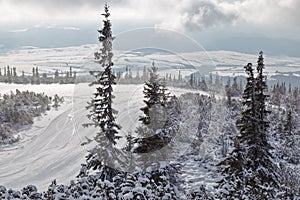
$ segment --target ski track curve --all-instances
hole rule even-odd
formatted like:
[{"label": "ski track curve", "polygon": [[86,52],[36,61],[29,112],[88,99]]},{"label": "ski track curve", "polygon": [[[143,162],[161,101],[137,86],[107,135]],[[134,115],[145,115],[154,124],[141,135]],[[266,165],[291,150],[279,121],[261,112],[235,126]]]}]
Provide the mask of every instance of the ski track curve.
[{"label": "ski track curve", "polygon": [[[79,172],[80,164],[84,163],[87,152],[91,145],[85,146],[81,146],[81,142],[85,141],[85,137],[93,138],[97,130],[94,128],[83,128],[82,124],[88,122],[86,115],[88,112],[85,108],[93,93],[93,89],[86,84],[80,84],[73,86],[68,85],[64,90],[63,85],[59,86],[59,96],[65,96],[66,102],[57,111],[53,110],[35,121],[33,125],[21,131],[23,138],[21,142],[11,147],[4,149],[0,149],[0,185],[18,190],[30,184],[36,185],[40,191],[45,191],[55,178],[59,184],[69,184],[70,180],[74,179]],[[114,100],[114,107],[118,112],[117,117],[117,121],[122,127],[120,134],[124,135],[129,132],[133,132],[138,123],[138,118],[141,113],[140,108],[144,106],[143,99],[143,85],[118,85],[114,87],[114,93],[116,97]],[[53,87],[47,86],[44,92],[52,95],[56,89],[57,85],[53,85]],[[176,91],[171,89],[171,93],[176,94],[180,94],[185,91]],[[38,87],[33,87],[33,92]],[[74,90],[70,93],[70,88]]]},{"label": "ski track curve", "polygon": [[[80,146],[86,137],[93,138],[97,130],[93,128],[83,128],[82,124],[89,121],[86,116],[87,112],[85,107],[90,99],[93,90],[85,84],[79,84],[74,87],[73,96],[69,96],[65,103],[57,110],[53,110],[42,117],[36,120],[32,126],[21,131],[22,137],[22,141],[9,148],[0,150],[0,185],[6,186],[7,188],[20,189],[30,184],[36,185],[40,191],[46,190],[48,186],[55,178],[58,183],[68,184],[70,180],[74,179],[78,173],[80,168],[80,164],[84,163],[84,159],[90,146]],[[117,117],[117,121],[123,128],[123,135],[136,124],[137,117],[135,117],[139,111],[139,105],[143,105],[142,98],[142,85],[120,85],[115,87],[115,91],[114,108],[119,111]],[[60,88],[62,97],[66,93]],[[70,85],[66,89],[70,89]]]}]

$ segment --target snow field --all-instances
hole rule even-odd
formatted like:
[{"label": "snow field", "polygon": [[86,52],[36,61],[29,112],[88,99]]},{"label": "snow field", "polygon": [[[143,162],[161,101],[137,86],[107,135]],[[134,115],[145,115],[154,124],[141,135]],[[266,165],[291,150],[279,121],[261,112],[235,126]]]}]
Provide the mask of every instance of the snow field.
[{"label": "snow field", "polygon": [[[23,130],[19,133],[22,139],[19,143],[9,147],[3,147],[0,153],[0,183],[9,188],[20,189],[29,184],[35,184],[41,192],[55,179],[60,183],[68,184],[70,180],[75,178],[79,171],[80,164],[84,162],[87,151],[93,144],[86,146],[80,146],[86,139],[85,137],[92,139],[96,131],[93,127],[83,129],[82,124],[89,121],[86,116],[87,112],[85,107],[93,92],[93,87],[89,87],[87,84],[69,85],[54,84],[50,85],[28,85],[6,84],[2,83],[0,86],[0,94],[8,93],[17,89],[21,91],[26,90],[37,92],[43,92],[48,95],[52,96],[56,94],[65,98],[65,102],[56,110],[53,108],[42,117],[36,118],[33,125]],[[138,117],[143,113],[139,110],[143,105],[143,85],[115,85],[113,94],[117,97],[114,100],[114,107],[118,112],[117,117],[117,121],[122,127],[120,134],[124,135],[129,132],[133,133],[138,124]],[[179,95],[187,92],[187,90],[175,88],[170,88],[171,94]],[[125,138],[118,143],[120,148],[125,146]],[[183,142],[187,148],[191,139]],[[192,90],[190,92],[197,92]]]}]

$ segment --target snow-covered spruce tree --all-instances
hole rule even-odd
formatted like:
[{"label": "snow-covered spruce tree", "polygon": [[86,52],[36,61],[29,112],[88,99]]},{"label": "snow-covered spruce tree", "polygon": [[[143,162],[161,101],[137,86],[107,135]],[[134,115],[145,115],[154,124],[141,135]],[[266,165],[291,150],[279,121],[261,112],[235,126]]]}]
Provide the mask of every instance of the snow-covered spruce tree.
[{"label": "snow-covered spruce tree", "polygon": [[114,158],[122,152],[117,150],[114,146],[119,138],[118,131],[120,127],[115,121],[115,115],[116,111],[112,108],[113,98],[113,86],[115,83],[115,77],[112,71],[113,62],[112,59],[113,55],[112,50],[112,44],[114,37],[112,36],[109,8],[109,7],[106,3],[104,9],[104,14],[102,14],[105,18],[103,21],[104,25],[102,29],[97,31],[100,33],[99,40],[102,45],[100,52],[95,52],[95,60],[101,66],[102,70],[90,72],[96,79],[89,85],[97,85],[96,90],[92,99],[88,104],[87,108],[90,112],[87,117],[92,121],[90,123],[84,124],[85,127],[89,126],[93,126],[99,129],[94,139],[98,143],[95,147],[89,151],[89,155],[87,157],[87,164],[83,166],[80,176],[86,175],[85,171],[91,169],[95,170],[98,169],[100,174],[102,173],[101,179],[106,180],[111,180],[116,173],[114,159]]},{"label": "snow-covered spruce tree", "polygon": [[264,68],[262,51],[260,52],[257,69],[258,74],[255,79],[251,62],[245,68],[248,75],[246,87],[243,96],[243,102],[244,107],[242,113],[241,119],[237,121],[237,126],[240,130],[240,135],[237,136],[234,143],[235,147],[231,154],[223,161],[219,164],[225,166],[222,172],[225,177],[219,182],[220,194],[220,199],[274,199],[281,189],[280,177],[276,166],[273,162],[270,152],[271,146],[267,140],[267,129],[268,123],[265,117],[268,112],[265,107],[265,102],[267,97],[264,93],[267,87],[263,73],[263,68]]},{"label": "snow-covered spruce tree", "polygon": [[[245,154],[244,150],[241,145],[237,136],[234,140],[234,148],[232,152],[218,165],[224,166],[222,173],[225,177],[219,182],[220,194],[220,198],[227,199],[232,199],[237,198],[242,199],[244,192],[244,188],[246,188],[245,183],[243,179],[244,173],[244,169]],[[243,104],[245,108],[243,112],[242,117],[239,123],[244,122],[246,123],[240,131],[243,132],[255,132],[254,127],[252,124],[251,118],[254,118],[254,90],[255,80],[252,65],[250,62],[248,65],[244,67],[246,72],[248,76],[246,85],[243,96]]]},{"label": "snow-covered spruce tree", "polygon": [[255,94],[254,96],[255,98],[254,103],[255,101],[255,107],[256,113],[255,113],[258,125],[259,125],[258,130],[260,140],[261,138],[262,145],[266,145],[270,150],[270,146],[267,141],[267,130],[269,123],[270,122],[266,121],[266,115],[271,112],[269,111],[268,110],[267,112],[265,103],[267,98],[270,96],[266,95],[265,92],[267,90],[266,77],[267,76],[263,75],[264,63],[263,52],[259,52],[259,57],[257,62],[258,64],[256,69],[258,74],[256,78],[254,90]]},{"label": "snow-covered spruce tree", "polygon": [[89,85],[96,85],[97,87],[94,96],[88,104],[87,109],[89,109],[91,113],[87,116],[92,122],[86,125],[93,125],[96,127],[100,127],[101,132],[114,144],[116,144],[116,139],[121,138],[117,134],[120,127],[115,121],[114,113],[116,113],[112,107],[113,93],[113,87],[112,87],[115,83],[115,77],[112,71],[113,62],[112,61],[113,54],[112,51],[112,42],[114,38],[112,35],[111,27],[111,23],[109,19],[110,14],[109,12],[109,8],[106,4],[104,9],[106,13],[102,14],[105,17],[103,29],[97,31],[100,33],[99,40],[102,45],[100,52],[95,52],[95,56],[96,62],[100,64],[103,70],[97,71],[92,71],[91,74],[94,75],[96,80]]},{"label": "snow-covered spruce tree", "polygon": [[[252,110],[255,112],[251,115],[255,118],[251,118],[246,121],[241,121],[239,125],[241,132],[240,142],[245,144],[246,148],[246,159],[245,168],[247,169],[246,180],[247,191],[246,195],[249,196],[254,197],[257,199],[274,199],[278,193],[281,189],[280,181],[281,181],[277,166],[273,162],[272,155],[269,153],[272,148],[267,139],[267,130],[269,123],[266,119],[266,115],[270,112],[266,110],[266,101],[269,96],[264,93],[267,89],[266,78],[263,74],[264,65],[263,52],[260,52],[258,60],[257,71],[258,74],[255,80],[254,95],[254,104]],[[251,121],[254,130],[249,132],[249,131],[242,132],[244,129],[244,127],[248,127],[247,121]]]},{"label": "snow-covered spruce tree", "polygon": [[145,83],[144,92],[144,101],[146,106],[141,109],[145,114],[140,119],[143,123],[137,128],[136,133],[139,137],[133,140],[133,148],[130,150],[134,153],[138,153],[137,163],[140,164],[141,169],[151,169],[153,170],[162,167],[161,164],[165,163],[170,154],[173,145],[172,140],[175,136],[178,130],[179,110],[178,99],[175,97],[170,98],[164,80],[159,77],[153,61],[150,71],[149,69],[150,80]]},{"label": "snow-covered spruce tree", "polygon": [[296,122],[293,118],[292,111],[290,108],[287,112],[286,117],[286,119],[284,123],[284,134],[285,132],[287,136],[291,136],[293,133],[293,132],[296,128]]},{"label": "snow-covered spruce tree", "polygon": [[299,140],[300,136],[300,132],[297,124],[299,120],[299,116],[294,112],[290,109],[286,112],[286,118],[284,121],[283,129],[284,137],[284,141],[282,145],[283,149],[282,151],[283,153],[284,158],[287,162],[291,164],[298,165],[300,162],[300,151],[299,144],[300,144]]},{"label": "snow-covered spruce tree", "polygon": [[141,109],[145,115],[138,119],[144,123],[142,124],[149,125],[151,121],[150,113],[150,109],[157,105],[164,107],[165,107],[167,102],[169,98],[169,93],[167,92],[166,85],[165,81],[164,81],[159,77],[158,70],[153,61],[152,66],[149,70],[150,78],[145,84],[143,94],[144,92],[144,99],[145,97],[144,103],[147,105]]},{"label": "snow-covered spruce tree", "polygon": [[[296,199],[300,197],[300,174],[299,176],[300,169],[299,165],[300,161],[300,132],[297,123],[299,121],[299,117],[296,112],[295,113],[290,107],[286,112],[286,116],[284,121],[283,130],[279,134],[281,139],[283,135],[283,139],[279,144],[279,149],[275,149],[281,153],[280,158],[283,158],[280,163],[281,170],[283,171],[282,175],[283,174],[285,190],[284,199]],[[279,120],[276,120],[278,124]]]}]

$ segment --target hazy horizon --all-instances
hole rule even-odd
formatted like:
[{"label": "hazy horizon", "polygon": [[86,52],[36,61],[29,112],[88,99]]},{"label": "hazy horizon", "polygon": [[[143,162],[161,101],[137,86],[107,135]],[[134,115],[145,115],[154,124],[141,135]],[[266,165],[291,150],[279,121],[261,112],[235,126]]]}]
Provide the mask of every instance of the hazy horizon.
[{"label": "hazy horizon", "polygon": [[[270,55],[283,55],[299,57],[300,53],[300,34],[299,14],[300,2],[295,0],[224,0],[193,0],[182,1],[168,0],[163,2],[156,0],[152,1],[122,0],[112,0],[107,2],[110,6],[113,35],[118,36],[129,31],[148,27],[174,31],[193,39],[207,50],[224,50],[255,54],[261,50]],[[2,52],[24,46],[34,46],[42,48],[48,48],[74,46],[97,43],[98,34],[97,29],[102,27],[102,16],[104,1],[91,0],[87,1],[80,0],[72,1],[67,0],[59,1],[45,1],[29,0],[24,2],[0,0],[0,10],[2,14],[0,21],[0,48]],[[129,39],[131,43],[135,43],[137,38],[143,38],[145,35],[131,34],[135,36]],[[186,51],[194,51],[194,48],[184,47]],[[163,41],[155,41],[159,43]]]}]

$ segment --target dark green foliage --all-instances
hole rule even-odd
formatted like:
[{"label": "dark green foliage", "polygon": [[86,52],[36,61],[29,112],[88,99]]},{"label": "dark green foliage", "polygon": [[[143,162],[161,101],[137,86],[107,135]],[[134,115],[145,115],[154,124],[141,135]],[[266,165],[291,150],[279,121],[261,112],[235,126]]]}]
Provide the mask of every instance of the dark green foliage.
[{"label": "dark green foliage", "polygon": [[296,123],[297,123],[294,119],[292,115],[292,112],[290,108],[287,112],[286,119],[284,125],[284,127],[283,131],[289,136],[291,136],[295,130],[296,128]]},{"label": "dark green foliage", "polygon": [[12,143],[18,141],[18,138],[14,138],[13,135],[21,128],[25,125],[29,125],[33,123],[33,118],[39,116],[46,111],[50,109],[51,99],[47,95],[41,94],[37,94],[33,92],[25,91],[21,92],[18,90],[16,90],[16,93],[7,94],[3,95],[0,101],[0,143]]},{"label": "dark green foliage", "polygon": [[204,185],[202,185],[198,188],[194,188],[195,191],[191,192],[191,194],[189,194],[188,199],[197,200],[213,200],[213,198],[209,196],[207,191]]},{"label": "dark green foliage", "polygon": [[141,121],[146,125],[150,124],[151,120],[150,113],[150,109],[155,107],[153,106],[155,105],[159,105],[163,107],[165,107],[167,102],[169,98],[169,94],[167,91],[166,87],[166,83],[159,77],[158,72],[157,73],[158,69],[157,66],[156,68],[153,61],[151,69],[149,70],[150,76],[150,80],[145,83],[144,90],[144,101],[146,105],[146,106],[140,109],[144,112],[144,116],[140,117],[139,121]]},{"label": "dark green foliage", "polygon": [[[228,105],[231,105],[231,101],[232,97],[236,97],[240,96],[242,91],[241,90],[237,83],[237,77],[234,77],[234,80],[232,86],[231,83],[231,79],[229,78],[226,85],[225,84],[225,89],[227,100]],[[248,66],[244,67],[247,68],[247,67]],[[217,85],[216,83],[217,87],[219,84]]]},{"label": "dark green foliage", "polygon": [[[116,78],[112,71],[113,64],[112,59],[113,55],[112,50],[112,45],[113,39],[111,28],[111,23],[109,19],[110,14],[109,11],[109,6],[105,4],[103,17],[105,17],[103,28],[98,31],[100,35],[98,39],[102,46],[99,52],[95,52],[95,59],[101,68],[99,71],[92,71],[91,73],[96,79],[90,84],[91,86],[95,85],[96,89],[91,100],[88,104],[87,108],[90,112],[87,117],[92,121],[84,126],[93,126],[98,129],[94,139],[97,145],[89,151],[89,153],[86,157],[86,164],[83,165],[79,176],[86,176],[90,170],[97,170],[101,179],[111,181],[116,174],[116,169],[119,169],[126,161],[126,159],[122,160],[123,152],[114,146],[119,138],[118,132],[121,128],[115,121],[115,116],[116,111],[112,108],[113,100],[113,87]],[[116,164],[117,160],[121,163]],[[86,174],[82,172],[86,170]]]},{"label": "dark green foliage", "polygon": [[151,106],[149,114],[150,120],[151,118],[151,123],[142,125],[137,128],[136,132],[140,137],[131,139],[132,143],[136,145],[130,150],[134,153],[149,153],[154,152],[161,149],[170,143],[177,133],[178,129],[179,118],[180,110],[179,100],[173,95],[167,103],[167,101],[163,104],[155,104]]},{"label": "dark green foliage", "polygon": [[220,194],[220,198],[231,199],[237,198],[240,199],[245,199],[249,198],[254,199],[274,199],[281,190],[281,181],[277,166],[273,162],[270,152],[272,148],[267,139],[267,129],[269,122],[265,119],[268,112],[265,105],[268,95],[264,95],[267,89],[266,78],[263,74],[263,68],[264,68],[262,51],[260,52],[258,60],[257,71],[258,75],[255,79],[251,62],[245,68],[248,75],[246,87],[243,94],[243,103],[244,107],[241,118],[237,122],[237,126],[240,130],[240,135],[235,138],[235,147],[231,154],[226,159],[219,164],[225,166],[222,172],[224,174],[224,178],[219,182]]},{"label": "dark green foliage", "polygon": [[110,14],[109,12],[109,8],[106,4],[104,10],[105,10],[104,14],[101,14],[105,17],[103,29],[97,31],[100,33],[99,40],[102,45],[100,52],[95,52],[95,56],[96,62],[100,64],[102,70],[90,72],[94,75],[95,79],[91,84],[97,86],[94,96],[88,104],[87,109],[89,109],[91,113],[87,116],[92,122],[85,125],[93,125],[100,128],[98,135],[99,134],[103,134],[114,144],[116,144],[116,140],[121,137],[117,135],[120,128],[120,126],[115,123],[114,111],[112,107],[113,94],[113,90],[112,86],[117,83],[114,82],[116,78],[112,71],[113,64],[112,59],[113,55],[112,50],[112,43],[113,39],[111,28],[111,23],[109,19]]},{"label": "dark green foliage", "polygon": [[57,109],[60,105],[62,102],[63,104],[64,98],[63,97],[59,97],[56,93],[53,98],[53,105],[52,106]]},{"label": "dark green foliage", "polygon": [[147,153],[155,151],[160,149],[166,146],[171,141],[171,137],[157,134],[154,135],[146,138],[135,138],[133,142],[138,144],[138,146],[132,151],[135,153]]}]

